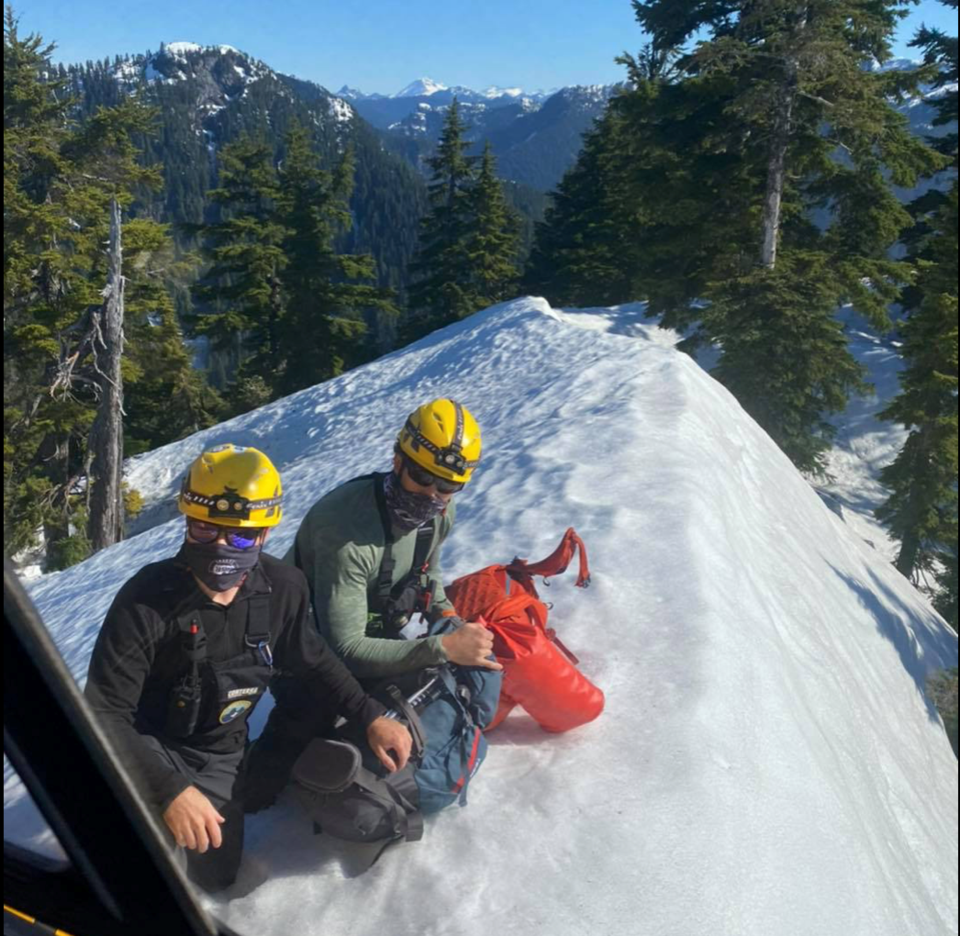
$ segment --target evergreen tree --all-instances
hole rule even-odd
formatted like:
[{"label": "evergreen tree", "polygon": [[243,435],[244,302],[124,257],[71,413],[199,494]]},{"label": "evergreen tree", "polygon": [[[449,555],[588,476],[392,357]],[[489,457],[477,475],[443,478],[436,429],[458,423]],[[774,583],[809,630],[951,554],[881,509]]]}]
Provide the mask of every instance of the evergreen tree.
[{"label": "evergreen tree", "polygon": [[617,106],[614,101],[591,132],[586,134],[576,163],[560,182],[542,221],[536,225],[534,242],[524,276],[524,290],[545,297],[554,305],[609,305],[627,301],[634,297],[634,266],[630,261],[634,225],[626,210],[616,156],[627,143],[619,133]]},{"label": "evergreen tree", "polygon": [[69,392],[51,395],[51,386],[76,363],[72,339],[88,309],[99,305],[102,284],[94,278],[98,252],[106,234],[104,192],[90,179],[92,166],[75,159],[77,134],[68,124],[70,101],[63,83],[48,61],[54,47],[35,35],[22,36],[12,10],[6,9],[4,38],[4,152],[5,174],[4,248],[4,415],[5,429],[4,528],[5,550],[9,556],[36,543],[38,532],[43,531],[49,546],[76,537],[81,553],[86,549],[81,491],[87,436],[93,419],[95,398],[91,388],[80,385]]},{"label": "evergreen tree", "polygon": [[350,226],[349,202],[355,171],[354,153],[348,146],[333,174],[321,168],[304,129],[296,123],[286,137],[286,155],[279,173],[278,217],[287,232],[281,245],[286,261],[282,276],[287,305],[279,345],[277,393],[288,393],[341,374],[345,368],[358,363],[367,326],[361,314],[364,310],[395,314],[388,291],[354,281],[374,281],[376,270],[372,256],[337,253],[334,248],[335,237]]},{"label": "evergreen tree", "polygon": [[[928,678],[927,687],[930,696],[943,720],[945,729],[955,754],[958,755],[958,744],[960,740],[958,736],[958,692],[958,668],[954,667],[950,669],[939,670]],[[956,621],[955,615],[953,621],[955,627]]]},{"label": "evergreen tree", "polygon": [[208,383],[203,372],[194,368],[191,353],[185,344],[169,283],[184,281],[192,275],[192,258],[178,258],[167,226],[144,219],[134,219],[124,224],[125,330],[127,349],[124,362],[125,396],[124,451],[127,456],[138,454],[179,439],[215,424],[224,410],[224,403]]},{"label": "evergreen tree", "polygon": [[892,495],[876,513],[902,545],[895,565],[905,576],[912,577],[917,569],[930,568],[934,559],[940,559],[947,571],[940,580],[946,594],[940,600],[956,614],[957,467],[958,425],[957,383],[958,375],[958,196],[956,183],[934,221],[929,260],[921,271],[922,302],[902,327],[903,355],[908,365],[900,377],[901,392],[881,415],[910,428],[910,434],[895,461],[881,471],[880,480],[893,490]]},{"label": "evergreen tree", "polygon": [[[956,126],[958,119],[958,36],[949,36],[940,30],[924,26],[918,30],[910,45],[923,50],[925,64],[936,68],[933,87],[944,91],[931,101],[938,113],[933,122],[934,126]],[[953,167],[957,168],[957,153],[958,135],[955,131],[930,142],[939,151],[951,157]],[[956,10],[958,5],[957,0],[940,0],[941,3]]]},{"label": "evergreen tree", "polygon": [[[721,343],[722,355],[716,373],[802,470],[818,472],[832,432],[823,414],[842,409],[850,391],[862,386],[862,373],[842,341],[832,317],[838,304],[852,302],[879,327],[887,325],[886,307],[910,275],[909,265],[890,262],[886,253],[910,221],[888,184],[908,185],[942,165],[933,152],[908,134],[904,119],[888,104],[888,97],[915,85],[925,75],[870,71],[865,64],[889,55],[889,39],[900,14],[897,3],[868,0],[769,0],[702,4],[693,0],[635,0],[637,18],[659,48],[677,47],[701,30],[711,37],[679,61],[681,93],[721,119],[699,123],[687,147],[674,150],[673,184],[645,202],[646,213],[669,190],[681,216],[699,217],[712,211],[707,249],[716,248],[692,280],[706,285],[695,298],[707,301],[675,309],[665,324],[700,323],[692,342],[707,340]],[[716,201],[715,174],[700,169],[733,162],[732,198]],[[657,252],[661,265],[685,271],[691,266],[689,252],[681,243],[673,253]],[[829,208],[830,221],[823,230],[808,222],[811,210]],[[669,139],[672,114],[668,109],[658,118],[664,139]],[[660,105],[676,104],[674,93],[660,94]]]},{"label": "evergreen tree", "polygon": [[517,286],[520,220],[507,203],[502,184],[496,175],[494,158],[489,142],[485,145],[476,182],[470,193],[471,199],[472,231],[465,244],[466,257],[471,277],[471,302],[477,309],[484,308],[513,296]]},{"label": "evergreen tree", "polygon": [[[4,125],[5,198],[4,243],[5,547],[9,556],[35,544],[42,530],[51,567],[82,559],[88,548],[85,530],[85,509],[92,488],[88,477],[88,440],[103,379],[95,362],[96,317],[102,304],[107,262],[104,251],[111,199],[129,206],[132,189],[155,183],[157,172],[138,165],[133,137],[151,132],[152,116],[136,99],[125,99],[113,107],[101,107],[76,124],[74,102],[66,92],[67,76],[48,61],[53,48],[36,35],[21,36],[14,13],[7,9],[4,40]],[[137,379],[137,369],[129,358],[123,362],[125,382]],[[126,346],[131,355],[137,351],[136,327],[131,327]],[[140,221],[142,231],[151,231],[151,221]],[[189,361],[182,360],[180,374],[189,370]]]},{"label": "evergreen tree", "polygon": [[[928,101],[937,112],[932,122],[935,127],[956,125],[958,110],[957,78],[958,74],[958,45],[956,36],[948,36],[941,31],[924,27],[918,30],[910,44],[924,50],[924,63],[933,70],[932,87],[939,92],[934,96],[928,96]],[[908,207],[915,220],[914,226],[901,237],[908,250],[908,256],[912,263],[930,259],[924,251],[931,242],[931,218],[944,204],[946,195],[941,186],[933,185],[915,199]],[[927,137],[929,144],[950,159],[950,165],[955,174],[957,167],[957,133],[951,132],[939,137]],[[924,299],[919,284],[911,284],[904,291],[901,303],[907,311],[918,308]],[[956,9],[957,0],[940,0],[946,5]]]},{"label": "evergreen tree", "polygon": [[956,517],[951,528],[946,534],[938,555],[941,565],[935,576],[940,589],[934,597],[934,604],[937,609],[954,629],[958,630],[958,542]]},{"label": "evergreen tree", "polygon": [[[842,409],[850,392],[863,387],[863,373],[850,354],[834,316],[838,304],[851,302],[879,327],[888,327],[886,308],[911,276],[911,264],[891,262],[887,253],[910,220],[888,184],[911,185],[944,163],[910,133],[887,99],[916,86],[928,73],[879,72],[864,66],[888,55],[888,40],[901,12],[897,3],[868,0],[771,0],[701,3],[697,0],[634,0],[636,16],[653,43],[641,57],[622,56],[630,76],[629,88],[611,101],[608,112],[560,188],[547,224],[539,229],[529,277],[566,301],[614,301],[644,297],[666,327],[695,328],[681,347],[691,350],[702,342],[715,342],[722,350],[716,374],[803,471],[820,472],[832,429],[824,415]],[[692,53],[675,54],[693,36],[709,35]]]},{"label": "evergreen tree", "polygon": [[[906,368],[901,377],[901,392],[882,415],[905,426],[911,431],[897,459],[883,470],[880,477],[893,491],[877,513],[902,545],[895,564],[903,574],[916,580],[921,572],[932,568],[939,587],[934,603],[955,628],[957,620],[957,283],[957,182],[947,193],[934,188],[915,200],[910,207],[918,222],[911,232],[912,259],[920,268],[920,277],[903,298],[908,317],[902,328]],[[957,121],[957,39],[923,26],[910,44],[924,49],[926,63],[937,70],[933,85],[943,91],[933,100],[938,113],[935,126]],[[954,133],[929,142],[957,164],[957,137]],[[957,0],[943,0],[955,9]]]},{"label": "evergreen tree", "polygon": [[323,169],[304,128],[294,121],[284,141],[283,158],[277,161],[267,143],[244,138],[226,147],[221,155],[220,187],[210,195],[221,211],[221,220],[196,228],[207,240],[207,254],[213,262],[194,292],[212,311],[194,317],[194,331],[210,336],[215,349],[235,354],[236,367],[230,379],[234,410],[241,411],[337,375],[364,358],[365,314],[392,314],[389,291],[357,281],[372,280],[377,273],[371,256],[337,252],[335,245],[338,235],[350,226],[349,200],[356,170],[352,151],[348,146],[333,173]]},{"label": "evergreen tree", "polygon": [[466,316],[478,309],[473,300],[466,246],[471,234],[472,204],[471,190],[474,182],[473,158],[466,155],[469,144],[465,137],[466,127],[461,118],[458,103],[455,97],[449,108],[435,155],[426,161],[433,173],[428,186],[430,211],[421,222],[419,248],[411,267],[415,279],[410,287],[408,304],[412,313],[407,332],[408,339],[415,338]]},{"label": "evergreen tree", "polygon": [[219,187],[208,194],[220,212],[220,220],[192,228],[206,240],[205,253],[212,263],[195,288],[195,296],[211,310],[191,319],[194,333],[208,336],[214,349],[231,355],[236,365],[230,381],[235,387],[253,377],[271,388],[280,358],[280,329],[286,306],[281,277],[288,261],[281,245],[289,233],[278,218],[279,182],[271,148],[264,142],[244,136],[221,151]]}]

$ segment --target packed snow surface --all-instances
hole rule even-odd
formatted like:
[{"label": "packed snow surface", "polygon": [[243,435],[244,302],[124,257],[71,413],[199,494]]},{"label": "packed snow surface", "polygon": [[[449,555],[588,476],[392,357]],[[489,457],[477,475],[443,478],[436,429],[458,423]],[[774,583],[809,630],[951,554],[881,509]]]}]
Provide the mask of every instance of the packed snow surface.
[{"label": "packed snow surface", "polygon": [[[586,592],[573,587],[573,573],[555,578],[544,596],[552,602],[551,623],[606,695],[606,711],[593,723],[563,735],[548,735],[516,711],[490,738],[490,753],[470,789],[470,804],[429,819],[424,842],[394,846],[365,874],[357,850],[315,835],[288,792],[274,808],[247,820],[247,849],[237,886],[206,905],[243,934],[348,933],[352,936],[584,936],[933,936],[957,932],[957,762],[923,686],[930,670],[957,663],[957,637],[888,561],[824,502],[730,394],[633,307],[564,313],[530,297],[496,306],[378,361],[135,460],[127,481],[172,505],[179,478],[202,448],[228,441],[263,448],[283,473],[286,514],[267,550],[283,555],[306,511],[321,494],[354,475],[388,466],[395,431],[416,405],[443,394],[459,399],[476,414],[484,436],[483,464],[458,501],[458,521],[443,557],[449,578],[519,555],[536,561],[551,552],[568,526],[576,527],[588,547],[593,582]],[[173,517],[65,572],[42,577],[31,591],[74,674],[82,678],[103,614],[118,587],[143,564],[174,553],[182,537],[182,519]],[[29,838],[21,790],[8,776],[5,788],[6,834]]]}]

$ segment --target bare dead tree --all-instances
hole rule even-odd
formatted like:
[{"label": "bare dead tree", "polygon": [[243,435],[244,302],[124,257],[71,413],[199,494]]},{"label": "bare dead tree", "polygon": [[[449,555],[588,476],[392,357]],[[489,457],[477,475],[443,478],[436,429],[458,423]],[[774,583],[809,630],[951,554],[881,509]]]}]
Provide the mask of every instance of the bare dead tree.
[{"label": "bare dead tree", "polygon": [[88,465],[89,528],[91,545],[95,552],[123,539],[124,508],[122,486],[123,440],[123,393],[121,363],[123,350],[124,280],[122,273],[122,252],[120,207],[115,197],[111,202],[107,284],[103,292],[104,303],[90,315],[90,344],[93,354],[93,367],[99,391],[99,402],[96,416],[90,431]]}]

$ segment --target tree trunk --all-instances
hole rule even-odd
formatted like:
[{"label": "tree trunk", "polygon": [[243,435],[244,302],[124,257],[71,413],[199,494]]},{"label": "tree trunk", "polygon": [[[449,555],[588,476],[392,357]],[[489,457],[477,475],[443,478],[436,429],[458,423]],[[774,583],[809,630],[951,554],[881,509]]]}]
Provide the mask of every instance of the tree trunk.
[{"label": "tree trunk", "polygon": [[921,554],[926,551],[924,542],[930,532],[923,526],[923,519],[933,507],[930,496],[932,488],[931,467],[934,462],[932,427],[930,423],[915,430],[907,440],[905,447],[910,446],[912,453],[912,467],[908,500],[902,513],[909,523],[901,540],[901,547],[895,563],[896,568],[907,578],[913,580],[918,562],[923,558]]},{"label": "tree trunk", "polygon": [[[782,82],[776,97],[776,110],[772,125],[765,195],[763,207],[760,265],[770,270],[775,269],[780,228],[781,210],[786,171],[786,156],[793,127],[792,120],[798,85],[799,59],[795,45],[794,50],[787,53],[783,63],[784,71]],[[797,45],[801,44],[807,21],[806,9],[800,10],[793,39]]]},{"label": "tree trunk", "polygon": [[115,198],[111,203],[111,215],[107,283],[93,341],[95,368],[99,376],[100,396],[98,409],[90,434],[91,471],[87,483],[91,486],[89,527],[92,550],[96,552],[123,539],[124,514],[122,484],[122,432],[123,400],[121,366],[123,347],[123,317],[124,313],[120,208]]},{"label": "tree trunk", "polygon": [[792,82],[789,75],[778,97],[777,112],[774,119],[768,164],[766,187],[762,217],[762,236],[760,262],[763,267],[770,270],[775,269],[780,225],[781,208],[786,168],[786,157],[792,125],[792,116],[796,87],[796,74],[794,69]]},{"label": "tree trunk", "polygon": [[915,532],[911,531],[902,539],[901,548],[895,563],[896,568],[908,579],[912,579],[921,545],[920,538]]}]

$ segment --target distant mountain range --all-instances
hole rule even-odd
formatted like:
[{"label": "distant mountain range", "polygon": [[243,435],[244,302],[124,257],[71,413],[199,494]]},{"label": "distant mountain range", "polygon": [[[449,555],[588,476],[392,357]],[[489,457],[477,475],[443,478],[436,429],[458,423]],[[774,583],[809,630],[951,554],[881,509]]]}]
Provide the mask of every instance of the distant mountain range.
[{"label": "distant mountain range", "polygon": [[507,88],[492,86],[480,92],[461,86],[449,87],[428,77],[424,77],[415,80],[394,95],[386,95],[378,93],[367,94],[344,85],[336,94],[352,101],[418,98],[437,96],[437,103],[448,103],[455,95],[459,100],[473,103],[480,102],[496,102],[502,98],[513,99],[525,97],[537,102],[541,102],[556,92],[558,88],[548,91],[527,92],[520,88],[514,87]]},{"label": "distant mountain range", "polygon": [[574,162],[581,146],[582,135],[602,112],[608,99],[617,89],[617,85],[574,86],[546,91],[527,92],[520,88],[490,87],[480,92],[460,86],[449,87],[430,78],[420,78],[393,95],[369,94],[344,86],[336,94],[349,102],[362,117],[393,140],[393,148],[421,170],[439,138],[447,110],[455,98],[469,129],[466,137],[474,143],[473,152],[478,153],[485,141],[489,141],[498,164],[498,172],[501,177],[544,192],[551,191]]},{"label": "distant mountain range", "polygon": [[358,117],[381,133],[386,149],[426,174],[425,163],[440,135],[446,111],[455,98],[461,106],[475,154],[488,139],[497,158],[500,177],[543,193],[552,190],[576,160],[584,133],[601,113],[617,85],[573,86],[559,89],[528,91],[518,87],[491,86],[479,92],[462,86],[449,86],[422,76],[394,94],[366,93],[345,85],[335,94],[320,85],[276,72],[263,62],[227,45],[203,46],[189,42],[162,43],[159,52],[116,58],[110,73],[120,88],[141,84],[166,87],[189,84],[209,153],[214,153],[218,136],[218,115],[246,97],[250,88],[278,85],[311,105],[317,125],[346,124]]},{"label": "distant mountain range", "polygon": [[[140,141],[147,164],[163,164],[164,188],[156,193],[143,192],[133,211],[170,223],[183,248],[195,246],[182,224],[195,224],[217,216],[206,195],[217,183],[217,153],[244,133],[266,139],[282,159],[284,135],[294,120],[308,128],[326,165],[332,165],[349,142],[356,156],[356,183],[351,205],[354,226],[338,245],[341,250],[368,252],[376,258],[379,283],[403,290],[407,283],[408,265],[417,245],[419,219],[426,212],[425,159],[432,151],[453,96],[464,99],[464,111],[477,147],[490,138],[497,154],[507,197],[523,218],[523,243],[530,246],[534,222],[543,217],[549,190],[576,159],[582,132],[601,111],[609,89],[564,89],[549,96],[524,94],[518,89],[489,88],[484,93],[446,87],[422,78],[392,98],[358,94],[333,94],[318,84],[274,71],[267,64],[228,45],[204,46],[188,42],[162,43],[158,51],[59,68],[78,104],[79,116],[94,113],[99,106],[111,106],[135,91],[158,109],[159,133]],[[397,108],[387,120],[377,115],[377,105]],[[179,305],[182,313],[190,307],[186,296]]]},{"label": "distant mountain range", "polygon": [[[425,212],[425,159],[431,155],[453,98],[460,102],[475,154],[489,140],[510,201],[523,214],[525,242],[530,243],[533,222],[542,216],[550,192],[576,160],[584,133],[602,113],[618,85],[575,86],[548,92],[494,86],[478,92],[421,77],[393,95],[367,94],[345,86],[335,95],[320,85],[274,71],[267,64],[232,47],[173,42],[161,44],[160,51],[61,69],[70,78],[82,111],[91,113],[100,105],[111,105],[136,89],[160,109],[161,133],[144,143],[147,162],[163,164],[166,184],[162,194],[143,207],[154,217],[173,222],[200,222],[208,210],[205,192],[216,184],[217,150],[243,133],[263,135],[282,153],[282,138],[293,119],[310,128],[318,149],[331,164],[347,141],[354,145],[357,163],[356,186],[352,204],[354,224],[341,249],[369,251],[376,257],[381,284],[404,287],[407,264],[416,247],[418,218]],[[930,133],[931,108],[921,96],[901,106],[917,134]],[[914,63],[897,62],[883,67],[911,68]]]}]

